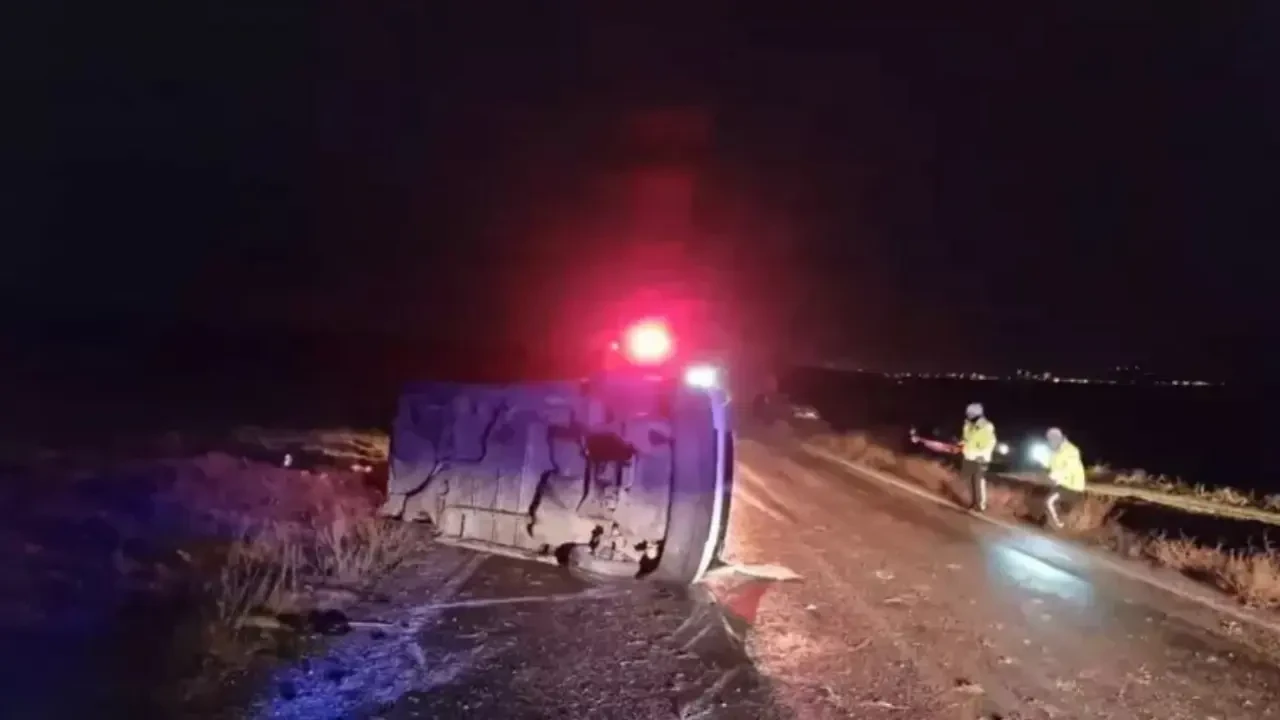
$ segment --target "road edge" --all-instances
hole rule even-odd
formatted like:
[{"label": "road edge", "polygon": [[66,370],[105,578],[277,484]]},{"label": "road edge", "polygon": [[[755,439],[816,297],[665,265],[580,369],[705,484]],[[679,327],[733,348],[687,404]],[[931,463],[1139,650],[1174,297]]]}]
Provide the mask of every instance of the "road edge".
[{"label": "road edge", "polygon": [[[1280,636],[1280,619],[1269,618],[1211,596],[1204,592],[1196,592],[1165,581],[1148,572],[1139,571],[1078,543],[1070,543],[1074,548],[1085,553],[1100,565],[1112,571],[1180,598],[1197,604]],[[810,455],[838,464],[859,475],[897,488],[938,505],[954,510],[965,510],[949,500],[893,475],[854,462],[823,449],[802,444],[801,448]],[[1008,530],[1022,532],[1061,542],[1069,542],[1064,538],[1040,532],[1033,527],[970,511],[971,517]]]}]

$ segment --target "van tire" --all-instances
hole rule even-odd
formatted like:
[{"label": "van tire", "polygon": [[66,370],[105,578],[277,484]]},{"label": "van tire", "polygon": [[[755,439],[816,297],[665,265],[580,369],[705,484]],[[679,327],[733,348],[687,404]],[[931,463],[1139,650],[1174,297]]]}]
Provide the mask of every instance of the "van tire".
[{"label": "van tire", "polygon": [[[725,542],[731,492],[730,471],[721,483],[717,478],[717,447],[721,440],[705,405],[692,413],[677,413],[674,436],[672,489],[666,536],[659,561],[653,575],[656,580],[684,585],[695,582],[702,567],[711,533],[715,532],[712,563],[718,556]],[[726,465],[730,460],[731,433],[724,432],[726,447]],[[721,501],[717,509],[716,493],[721,493]]]}]

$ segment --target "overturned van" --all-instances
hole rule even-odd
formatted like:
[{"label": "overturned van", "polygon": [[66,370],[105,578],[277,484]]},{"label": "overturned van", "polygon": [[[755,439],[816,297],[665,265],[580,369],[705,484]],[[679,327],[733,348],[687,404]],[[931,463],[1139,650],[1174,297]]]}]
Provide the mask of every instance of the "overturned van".
[{"label": "overturned van", "polygon": [[585,566],[613,574],[630,574],[685,584],[699,579],[723,549],[732,490],[733,436],[729,426],[727,394],[714,382],[714,368],[698,366],[671,373],[608,373],[583,381],[509,385],[415,384],[404,389],[393,425],[387,499],[382,514],[410,521],[430,521],[443,541],[487,551]]}]

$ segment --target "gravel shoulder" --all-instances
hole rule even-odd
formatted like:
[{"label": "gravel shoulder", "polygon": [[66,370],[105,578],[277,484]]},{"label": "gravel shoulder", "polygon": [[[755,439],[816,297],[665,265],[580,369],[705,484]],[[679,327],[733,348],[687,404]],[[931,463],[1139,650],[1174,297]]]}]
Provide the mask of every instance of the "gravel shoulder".
[{"label": "gravel shoulder", "polygon": [[385,586],[386,596],[351,610],[352,633],[328,641],[325,652],[281,668],[251,716],[263,718],[511,718],[593,718],[625,720],[795,717],[775,702],[770,683],[753,666],[721,610],[701,588],[681,592],[644,582],[584,578],[560,568],[437,545]]}]

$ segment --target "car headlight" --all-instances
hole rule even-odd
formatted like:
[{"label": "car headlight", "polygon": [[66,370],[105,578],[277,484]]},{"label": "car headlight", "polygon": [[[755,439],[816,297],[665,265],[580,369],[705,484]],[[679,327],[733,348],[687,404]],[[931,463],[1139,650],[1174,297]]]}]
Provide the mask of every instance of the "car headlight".
[{"label": "car headlight", "polygon": [[720,376],[719,369],[714,366],[708,365],[695,365],[686,368],[684,375],[684,380],[686,384],[692,387],[703,389],[710,389],[719,387],[720,381]]},{"label": "car headlight", "polygon": [[1008,455],[1010,451],[1008,444],[1004,443],[999,443],[996,448],[996,452],[1001,455]]}]

